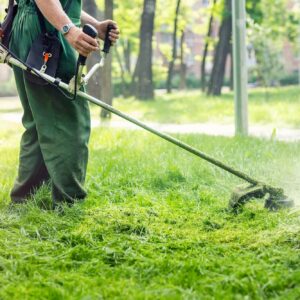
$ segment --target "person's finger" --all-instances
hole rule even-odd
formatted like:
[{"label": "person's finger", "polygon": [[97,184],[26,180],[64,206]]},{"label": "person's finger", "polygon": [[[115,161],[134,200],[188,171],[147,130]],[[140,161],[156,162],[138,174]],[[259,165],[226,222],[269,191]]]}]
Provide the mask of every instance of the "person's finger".
[{"label": "person's finger", "polygon": [[115,28],[111,30],[111,33],[118,34],[120,34],[120,32],[118,28]]},{"label": "person's finger", "polygon": [[88,53],[81,49],[77,49],[77,52],[81,55],[85,57],[88,57]]},{"label": "person's finger", "polygon": [[111,28],[110,33],[115,34],[119,34],[120,33],[119,30],[113,29],[112,30]]},{"label": "person's finger", "polygon": [[118,34],[110,33],[109,35],[111,40],[115,40],[119,39],[119,35]]},{"label": "person's finger", "polygon": [[81,48],[77,50],[79,53],[81,55],[85,57],[88,57],[89,53],[87,52],[82,48]]},{"label": "person's finger", "polygon": [[84,33],[83,32],[82,38],[84,41],[95,47],[99,47],[98,46],[97,40]]},{"label": "person's finger", "polygon": [[93,46],[85,41],[83,39],[80,43],[80,46],[84,48],[85,50],[90,52],[99,50],[99,49],[98,45],[97,47]]},{"label": "person's finger", "polygon": [[117,23],[115,21],[111,20],[108,20],[106,21],[108,25],[112,25],[116,28],[117,27]]},{"label": "person's finger", "polygon": [[78,45],[77,44],[76,49],[79,53],[80,54],[86,57],[88,56],[90,52],[85,49],[85,48],[80,45]]},{"label": "person's finger", "polygon": [[78,48],[81,51],[91,52],[92,51],[88,48],[91,47],[90,45],[85,42],[81,40],[78,40],[75,45],[77,50]]}]

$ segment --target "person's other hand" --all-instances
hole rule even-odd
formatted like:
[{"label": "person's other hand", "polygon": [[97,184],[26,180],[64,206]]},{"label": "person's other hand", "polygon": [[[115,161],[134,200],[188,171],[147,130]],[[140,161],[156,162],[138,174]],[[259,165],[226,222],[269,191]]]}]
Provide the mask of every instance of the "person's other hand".
[{"label": "person's other hand", "polygon": [[120,32],[117,23],[111,20],[106,20],[102,22],[99,22],[96,26],[96,28],[98,32],[98,36],[101,40],[105,40],[106,33],[108,25],[113,25],[114,27],[115,28],[110,31],[110,39],[113,45],[114,44],[115,44],[119,38]]},{"label": "person's other hand", "polygon": [[83,33],[82,29],[81,29],[77,27],[72,27],[69,32],[65,35],[66,40],[70,43],[72,47],[82,55],[86,57],[92,52],[95,51],[99,50],[99,46],[96,39],[95,39],[84,33]]}]

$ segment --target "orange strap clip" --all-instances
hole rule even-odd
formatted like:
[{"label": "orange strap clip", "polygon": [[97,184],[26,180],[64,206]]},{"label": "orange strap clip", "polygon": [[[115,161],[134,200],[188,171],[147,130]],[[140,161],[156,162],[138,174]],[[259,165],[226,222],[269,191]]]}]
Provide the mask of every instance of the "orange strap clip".
[{"label": "orange strap clip", "polygon": [[53,54],[46,52],[43,53],[44,59],[44,63],[47,63],[49,59],[50,57],[51,59],[52,55]]}]

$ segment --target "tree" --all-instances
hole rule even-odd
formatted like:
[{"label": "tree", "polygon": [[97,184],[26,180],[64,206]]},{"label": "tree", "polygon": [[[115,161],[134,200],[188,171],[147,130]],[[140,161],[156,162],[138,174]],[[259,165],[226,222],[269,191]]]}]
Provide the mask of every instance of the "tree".
[{"label": "tree", "polygon": [[152,51],[153,53],[152,44],[154,27],[154,23],[156,6],[156,0],[144,0],[144,4],[143,11],[141,19],[140,34],[140,40],[139,53],[135,70],[132,80],[132,84],[133,90],[135,94],[138,98],[142,100],[153,99],[154,97],[153,75],[152,68]]},{"label": "tree", "polygon": [[224,80],[226,63],[228,55],[231,50],[232,23],[231,6],[232,0],[225,0],[222,22],[220,27],[219,34],[219,40],[215,50],[213,68],[209,83],[207,94],[217,96],[221,94],[221,92]]},{"label": "tree", "polygon": [[187,67],[184,61],[184,49],[185,35],[185,31],[183,30],[181,31],[180,48],[180,78],[179,89],[181,90],[186,89],[186,75]]},{"label": "tree", "polygon": [[218,0],[213,0],[213,4],[211,14],[209,21],[208,27],[208,31],[205,40],[204,50],[203,53],[201,67],[201,87],[203,92],[205,92],[207,83],[206,80],[206,61],[207,59],[210,42],[214,21],[214,11],[213,9],[217,1]]},{"label": "tree", "polygon": [[170,62],[169,63],[168,71],[167,86],[167,92],[170,93],[171,93],[172,87],[172,81],[174,70],[174,65],[177,58],[177,36],[178,24],[178,20],[180,8],[181,0],[177,0],[176,11],[175,9],[174,26],[173,34],[172,41],[173,39],[172,52],[172,57]]}]

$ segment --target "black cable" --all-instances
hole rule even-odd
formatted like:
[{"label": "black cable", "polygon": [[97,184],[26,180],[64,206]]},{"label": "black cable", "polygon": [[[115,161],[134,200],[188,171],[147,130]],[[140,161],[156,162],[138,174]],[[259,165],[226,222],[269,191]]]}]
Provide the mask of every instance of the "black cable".
[{"label": "black cable", "polygon": [[75,101],[77,96],[77,89],[78,81],[77,83],[78,79],[78,75],[80,64],[79,60],[78,59],[76,66],[75,76],[74,81],[75,79],[74,88],[74,93],[72,101]]}]

